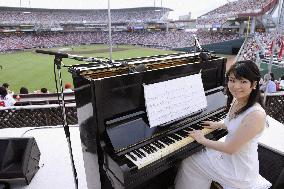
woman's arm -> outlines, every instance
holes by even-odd
[[[212,129],[216,129],[220,128],[225,129],[227,128],[225,124],[224,125],[224,120],[218,122],[208,121],[203,121],[202,124],[203,127]]]
[[[229,141],[223,142],[206,139],[201,131],[192,131],[190,135],[198,142],[202,144],[207,147],[223,152],[230,154],[232,154],[240,150],[242,146],[243,146],[252,139],[264,129],[265,124],[266,114],[263,112],[259,111],[255,111],[250,113],[244,118],[244,119],[234,135]]]

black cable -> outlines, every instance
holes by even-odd
[[[34,130],[47,129],[54,129],[63,128],[63,124],[62,126],[47,126],[35,127],[27,130],[20,136],[22,137],[27,133]],[[72,126],[68,126],[71,127],[80,127],[77,125],[70,125]]]

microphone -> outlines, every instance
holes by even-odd
[[[134,68],[136,72],[143,72],[147,71],[147,67],[143,64],[139,64],[138,66],[134,66],[136,67]]]
[[[147,71],[147,67],[143,64],[140,64],[134,67],[130,68],[129,72],[132,73],[136,73],[143,72]]]
[[[52,55],[54,55],[58,57],[64,58],[68,58],[69,56],[69,54],[65,53],[57,52],[42,50],[37,50],[34,52],[38,53]]]

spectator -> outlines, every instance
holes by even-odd
[[[4,106],[7,107],[9,107],[14,106],[14,105],[16,102],[10,94],[9,95],[5,87],[0,87],[0,101],[3,101],[4,102]]]
[[[280,78],[280,82],[279,86],[280,90],[284,90],[284,75]]]
[[[71,83],[66,83],[65,86],[65,88],[63,92],[67,92],[68,93],[69,92],[73,92]]]
[[[264,77],[264,83],[260,88],[261,91],[263,92],[267,91],[267,93],[272,93],[276,92],[276,84],[272,81],[271,80],[271,76],[269,74],[265,74]]]
[[[21,87],[20,90],[20,94],[29,94],[28,89],[25,87]]]
[[[263,78],[260,78],[259,84],[260,88],[264,83],[264,82]]]
[[[47,89],[48,88],[41,88],[40,92],[41,90],[41,93],[49,93]]]
[[[14,92],[9,90],[9,86],[11,86],[7,83],[3,83],[2,87],[3,86],[7,91],[9,95],[10,94],[13,95],[14,93]]]
[[[275,81],[274,73],[271,72],[270,74],[272,82],[273,81]]]

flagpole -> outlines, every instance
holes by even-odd
[[[109,58],[112,63],[112,44],[111,29],[111,19],[110,4],[110,0],[108,0],[108,23],[109,37]]]
[[[250,15],[249,18],[247,28],[247,36],[248,36],[250,28]]]
[[[272,68],[273,57],[275,45],[276,39],[275,41],[276,37],[274,36],[271,44],[271,48],[270,51],[271,49],[270,55],[270,59],[268,67],[268,74],[270,77],[270,75]],[[266,101],[266,98],[267,94],[268,84],[266,84],[266,88],[265,89],[263,102],[265,105]]]

